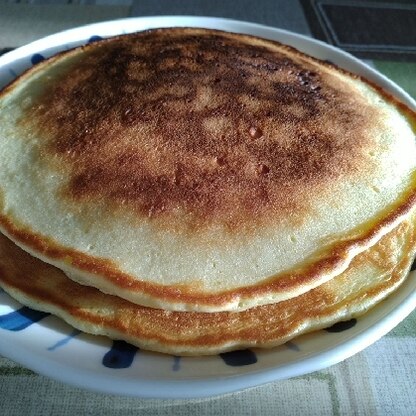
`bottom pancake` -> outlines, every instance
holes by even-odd
[[[57,315],[73,326],[87,333],[109,336],[114,339],[124,340],[144,349],[179,355],[208,355],[248,347],[272,347],[284,343],[298,335],[327,327],[339,322],[361,315],[395,290],[405,280],[415,253],[416,228],[411,217],[381,239],[377,244],[357,256],[345,272],[328,282],[300,296],[275,304],[257,307],[241,312],[202,313],[198,312],[175,312],[138,306],[120,298],[102,293],[96,289],[78,284],[66,277],[62,271],[31,256],[0,234],[0,286],[21,303],[29,307]]]

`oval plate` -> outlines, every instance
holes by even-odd
[[[396,292],[357,321],[353,320],[337,327],[337,331],[320,331],[300,337],[282,346],[268,350],[245,350],[208,357],[176,357],[139,350],[123,342],[113,342],[107,338],[88,335],[75,330],[54,316],[39,313],[24,307],[0,290],[0,353],[39,373],[73,385],[103,392],[150,398],[192,398],[212,396],[234,391],[319,370],[343,360],[367,347],[393,328],[416,307],[416,275],[413,271],[407,280]],[[158,17],[134,18],[94,24],[62,32],[39,40],[8,53],[0,58],[0,88],[10,82],[32,65],[61,51],[105,37],[159,27],[185,26],[210,28],[255,35],[288,44],[314,57],[330,61],[345,69],[365,77],[384,88],[410,107],[416,110],[416,104],[406,93],[389,80],[350,55],[326,44],[297,34],[260,25],[224,19],[197,17]]]

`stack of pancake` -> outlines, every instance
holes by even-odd
[[[202,29],[174,28],[148,31],[99,41],[58,55],[35,66],[2,91],[0,101],[0,285],[23,304],[58,315],[80,330],[124,340],[146,349],[181,355],[210,354],[246,347],[273,347],[297,336],[362,314],[396,289],[405,279],[416,250],[414,216],[416,200],[416,114],[374,85],[331,64],[317,60],[279,43],[244,35]]]

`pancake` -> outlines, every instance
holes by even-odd
[[[278,43],[244,35],[201,29],[178,28],[154,30],[108,39],[69,51],[38,64],[1,92],[0,101],[0,230],[30,254],[63,270],[70,278],[141,305],[180,311],[235,311],[290,299],[321,285],[346,269],[351,260],[407,218],[416,201],[416,146],[414,138],[415,113],[375,86],[328,63],[319,61]]]
[[[256,307],[246,311],[209,313],[191,312],[175,312],[142,307],[114,296],[104,294],[96,289],[78,284],[67,278],[62,271],[31,256],[4,237],[0,235],[0,285],[15,298],[27,306],[57,315],[75,327],[88,333],[104,335],[126,341],[144,349],[179,355],[194,355],[213,354],[248,347],[272,347],[283,343],[301,334],[328,327],[336,323],[360,316],[399,287],[405,279],[416,249],[416,230],[413,222],[405,221],[366,251],[356,256],[347,270],[330,281],[298,297],[276,304]]]

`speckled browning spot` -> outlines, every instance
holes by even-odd
[[[129,206],[140,216],[151,218],[182,216],[199,225],[214,222],[236,227],[251,221],[282,216],[307,208],[305,191],[318,192],[337,176],[353,172],[362,161],[359,155],[367,137],[362,132],[372,112],[366,111],[345,91],[335,89],[310,63],[304,62],[295,54],[291,57],[278,51],[274,43],[257,43],[250,38],[196,29],[172,29],[151,31],[92,44],[85,48],[81,59],[54,83],[50,83],[37,103],[31,110],[40,130],[49,132],[48,152],[59,158],[63,166],[70,169],[70,180],[65,191],[67,197],[77,201],[106,200],[116,206]]]

